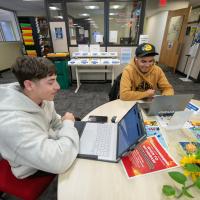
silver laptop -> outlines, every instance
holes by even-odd
[[[146,131],[144,125],[143,119],[139,108],[137,104],[132,107],[118,123],[96,123],[86,122],[84,128],[80,128],[80,123],[84,124],[84,122],[75,123],[75,127],[79,130],[80,138],[80,148],[79,152],[78,157],[83,158],[93,159],[112,162],[116,162],[120,160],[120,158],[131,150],[141,141],[146,138]]]
[[[144,103],[139,103],[140,107],[144,110],[146,114],[150,116],[154,115],[158,115],[168,113],[173,113],[177,111],[183,111],[188,103],[193,97],[195,95],[191,94],[176,94],[178,95],[168,96],[155,96],[152,100],[152,101]]]

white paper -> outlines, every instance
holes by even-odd
[[[78,51],[81,52],[89,52],[89,46],[84,44],[79,44],[78,47]]]
[[[99,55],[101,57],[105,57],[106,56],[107,57],[108,56],[108,52],[100,52]]]
[[[113,57],[117,57],[118,55],[118,53],[116,52],[108,52],[109,56]]]
[[[91,58],[91,62],[90,60],[91,64],[95,64],[93,65],[97,64],[101,64],[101,60],[97,58],[93,58],[92,60]]]
[[[93,56],[99,57],[100,56],[100,52],[92,52],[90,53],[92,57]]]
[[[87,57],[91,55],[90,54],[89,52],[81,52],[81,56],[83,57]]]
[[[98,35],[95,36],[97,44],[98,42],[101,43],[103,42],[103,35],[98,34]]]
[[[68,61],[68,65],[73,65],[80,64],[80,60],[78,59],[70,59],[72,60]]]
[[[166,129],[170,130],[179,129],[183,128],[184,124],[189,120],[191,115],[192,115],[192,111],[188,111],[189,110],[185,111],[179,111],[175,112],[171,119],[169,121],[166,127]]]
[[[140,35],[139,40],[139,44],[145,43],[149,43],[150,42],[149,35]]]
[[[195,44],[194,45],[190,47],[189,51],[189,55],[194,58],[196,55],[198,50],[199,44],[197,43]]]
[[[111,64],[112,62],[112,60],[110,59],[101,59],[101,64],[107,65],[105,64]]]
[[[84,34],[84,29],[83,28],[79,28],[79,34],[82,34],[80,35]]]
[[[90,44],[90,52],[99,52],[100,50],[100,45],[98,44]]]
[[[121,48],[121,56],[120,61],[121,59],[121,64],[125,64],[129,63],[132,56],[132,49],[129,47],[123,47],[125,48]]]
[[[88,65],[89,63],[89,59],[80,59],[80,64],[83,64]]]
[[[88,37],[88,30],[84,30],[84,35],[87,39]]]
[[[118,59],[111,59],[111,63],[115,65],[120,65],[120,60]]]
[[[77,43],[76,39],[71,39],[70,43],[71,41],[71,45],[77,45]]]
[[[75,36],[75,29],[74,28],[70,28],[69,31],[70,31],[70,35],[71,37]]]
[[[118,31],[110,31],[109,34],[109,42],[112,43],[117,43],[117,41]]]
[[[79,52],[73,52],[72,55],[72,57],[80,57],[81,55],[81,53]]]

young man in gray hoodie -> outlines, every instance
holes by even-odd
[[[16,77],[19,83],[15,83],[3,85],[0,86],[0,157],[7,160],[11,167],[13,174],[18,178],[22,179],[31,175],[33,175],[39,170],[56,174],[64,173],[71,165],[75,159],[79,150],[79,136],[74,124],[75,119],[72,113],[66,113],[62,118],[56,113],[53,101],[54,97],[60,88],[56,80],[56,72],[54,64],[46,58],[33,58],[26,56],[17,59],[12,67],[12,71]]]

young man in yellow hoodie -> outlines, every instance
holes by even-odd
[[[127,65],[123,71],[120,84],[120,99],[126,101],[137,100],[145,98],[153,97],[155,95],[156,91],[160,90],[162,96],[163,95],[174,95],[174,91],[172,86],[168,81],[164,73],[160,67],[156,65],[155,64],[154,56],[159,54],[155,52],[155,48],[152,44],[146,43],[142,43],[144,44],[139,45],[136,50],[134,59]]]

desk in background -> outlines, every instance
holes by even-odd
[[[146,175],[135,177],[131,179],[128,179],[122,166],[121,163],[112,163],[83,159],[76,159],[73,165],[66,173],[59,175],[58,184],[58,200],[64,200],[68,199],[79,200],[166,200],[162,193],[162,186],[165,184],[169,184],[174,185],[174,181],[168,176],[167,172],[158,172]],[[105,104],[97,108],[85,116],[83,120],[87,120],[89,115],[107,115],[109,122],[113,116],[117,116],[117,120],[118,122],[135,103],[132,101],[126,101],[116,100]],[[191,138],[191,132],[185,129],[166,131],[161,128],[161,131],[164,136],[169,147],[170,153],[179,163],[180,157],[177,152],[177,143],[180,141],[188,141],[188,138]],[[192,188],[191,193],[195,196],[195,200],[199,199],[198,189]],[[148,117],[142,112],[144,119],[155,120],[157,119],[154,117]],[[198,115],[195,115],[191,118],[200,120]],[[179,167],[171,170],[181,171],[183,170]],[[195,101],[194,104],[200,105],[200,102]],[[180,198],[183,200],[188,200],[188,198]]]
[[[100,73],[110,73],[112,74],[111,79],[111,85],[113,85],[114,81],[114,67],[120,65],[120,61],[117,57],[117,52],[90,52],[92,53],[86,52],[75,52],[71,55],[73,55],[73,57],[68,63],[69,66],[74,67],[75,67],[76,78],[77,82],[77,87],[75,91],[75,93],[77,93],[79,89],[81,84],[80,81],[80,73],[95,73],[93,72]],[[105,67],[100,69],[96,69],[93,67]],[[86,68],[87,66],[87,70]]]

